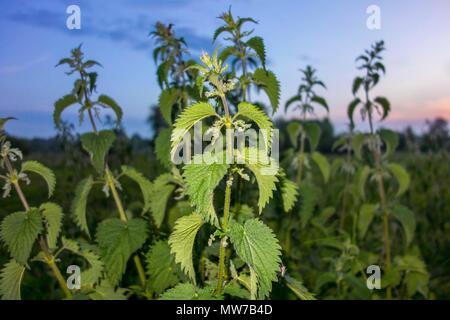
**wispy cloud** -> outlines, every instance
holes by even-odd
[[[50,56],[49,55],[45,55],[32,60],[26,61],[25,61],[21,64],[15,64],[0,66],[0,75],[11,74],[13,74],[24,71],[34,66],[49,60]]]
[[[135,50],[149,50],[153,45],[153,41],[148,36],[150,31],[156,23],[155,19],[148,15],[140,14],[131,18],[115,17],[97,18],[94,19],[82,10],[82,25],[81,30],[70,31],[65,28],[65,22],[66,16],[49,9],[45,9],[27,8],[20,11],[9,14],[7,18],[12,21],[36,27],[51,29],[57,31],[64,32],[70,36],[74,36],[78,37],[85,36],[91,36],[109,40],[126,45]],[[190,47],[195,51],[202,49],[209,49],[211,45],[210,39],[199,35],[193,29],[187,28],[179,28],[176,31],[179,36],[183,36]],[[177,2],[179,0],[173,0],[168,3]]]

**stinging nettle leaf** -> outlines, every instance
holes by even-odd
[[[312,293],[305,287],[301,281],[295,279],[288,275],[285,275],[286,285],[287,283],[288,288],[292,290],[297,297],[302,300],[316,300],[316,299]]]
[[[378,97],[374,99],[375,102],[382,107],[383,111],[382,117],[381,120],[383,120],[388,116],[391,109],[390,104],[390,102],[384,97]]]
[[[59,234],[61,230],[63,214],[62,208],[58,205],[54,203],[45,203],[40,206],[40,210],[45,221],[46,221],[47,235],[48,245],[51,250],[57,247],[57,241]]]
[[[274,190],[276,190],[276,184],[278,181],[276,174],[279,172],[273,172],[274,170],[274,160],[270,158],[263,151],[250,148],[245,150],[245,165],[253,174],[255,176],[259,191],[259,197],[258,202],[259,214],[261,214],[264,208],[270,200],[272,198]],[[253,158],[256,154],[257,159]],[[278,171],[277,165],[275,167]]]
[[[311,157],[317,165],[319,168],[321,172],[325,182],[326,183],[329,181],[331,168],[327,158],[320,153],[318,152],[313,152],[311,156]]]
[[[283,207],[285,212],[289,212],[294,206],[297,200],[298,192],[298,188],[297,184],[284,177],[284,178],[280,179],[281,181],[281,192],[283,203]]]
[[[361,240],[362,239],[363,239],[373,219],[378,208],[378,204],[363,204],[360,209],[359,211],[358,222],[358,234]]]
[[[314,102],[324,107],[327,111],[328,113],[329,111],[329,107],[325,99],[326,98],[324,98],[320,96],[314,96],[311,98],[311,102]]]
[[[247,102],[243,102],[238,105],[238,115],[242,116],[254,122],[260,128],[258,129],[264,130],[265,136],[264,135],[265,145],[268,151],[270,148],[272,136],[271,135],[271,131],[273,126],[272,122],[266,114],[262,110],[255,106]]]
[[[214,300],[219,299],[222,297],[212,295],[214,290],[212,287],[199,288],[194,285],[190,283],[181,283],[173,288],[168,290],[161,295],[160,299],[163,300]]]
[[[8,215],[3,221],[1,225],[1,235],[2,239],[6,244],[11,256],[18,262],[23,265],[26,265],[34,243],[38,236],[42,232],[43,226],[40,212],[36,209],[32,209],[27,212],[18,212]]]
[[[272,114],[275,114],[277,110],[279,105],[280,93],[280,85],[278,80],[273,72],[269,71],[260,68],[256,69],[253,75],[253,79],[256,85],[265,91],[265,92],[269,98],[272,108]]]
[[[178,117],[176,121],[172,132],[171,141],[171,155],[173,156],[179,144],[182,140],[187,132],[198,122],[208,117],[215,116],[219,117],[211,104],[202,102],[193,105],[184,110]]]
[[[62,237],[63,248],[83,258],[88,262],[89,266],[88,268],[83,268],[80,276],[82,280],[81,285],[83,287],[91,288],[98,283],[102,275],[104,268],[103,262],[101,260],[99,255],[89,248],[93,247],[93,248],[97,249],[97,247],[92,245],[88,248],[83,248],[78,242]]]
[[[170,247],[166,241],[161,241],[161,240],[153,244],[146,256],[147,268],[147,274],[149,275],[148,284],[152,291],[156,292],[158,294],[162,293],[166,289],[175,285],[179,282],[178,271],[179,269],[175,262],[174,256],[170,253]]]
[[[57,127],[60,127],[61,123],[61,115],[63,111],[72,105],[78,103],[78,98],[74,95],[70,94],[63,97],[56,101],[54,105],[54,111],[53,116],[54,122]]]
[[[266,65],[266,52],[264,42],[264,40],[260,37],[257,36],[250,39],[246,42],[247,45],[255,51],[259,58],[264,69],[265,69]]]
[[[217,159],[217,162],[209,163],[206,162],[204,156],[200,155],[194,157],[192,162],[184,166],[183,176],[186,182],[186,191],[189,196],[192,206],[196,207],[196,212],[202,216],[204,220],[214,225],[218,226],[218,218],[213,205],[214,191],[220,182],[225,176],[230,165],[224,163],[221,152]]]
[[[406,246],[408,247],[411,243],[414,237],[414,233],[416,228],[416,221],[414,213],[406,207],[401,205],[395,205],[392,210],[392,215],[398,220],[404,231]]]
[[[105,220],[98,225],[96,238],[101,250],[101,254],[110,283],[114,286],[119,283],[126,269],[127,263],[132,254],[142,247],[147,238],[148,229],[146,221],[142,219],[136,218],[125,221],[116,218]]]
[[[36,161],[27,161],[23,163],[22,164],[22,172],[32,172],[37,174],[41,176],[46,181],[48,188],[48,197],[50,198],[53,194],[56,183],[56,179],[54,174],[52,170],[51,170],[47,167]]]
[[[192,256],[193,252],[193,248],[196,236],[200,228],[204,224],[202,217],[195,213],[188,216],[184,216],[177,220],[173,231],[168,241],[171,248],[171,252],[175,255],[175,261],[181,264],[181,268],[184,273],[188,275],[188,276],[195,285],[196,282]]]
[[[390,130],[384,129],[380,129],[379,132],[381,139],[385,142],[386,148],[386,150],[385,157],[389,157],[392,153],[393,154],[397,147],[399,143],[399,139],[398,135],[394,132]]]
[[[316,186],[310,183],[303,183],[299,186],[300,202],[300,207],[299,214],[301,221],[303,227],[305,227],[309,221],[316,206],[319,200],[321,193],[320,189]]]
[[[321,130],[320,126],[316,123],[312,123],[308,122],[303,124],[303,129],[307,138],[310,143],[311,150],[314,151],[316,150],[320,140],[321,134]]]
[[[117,123],[120,123],[122,119],[123,115],[123,112],[121,107],[117,104],[115,100],[110,97],[106,95],[100,95],[97,102],[102,106],[108,108],[112,109],[116,115]]]
[[[151,182],[141,173],[135,169],[131,167],[126,166],[122,166],[121,168],[122,170],[122,174],[126,176],[134,181],[138,184],[142,194],[144,200],[144,204],[142,212],[143,214],[149,211],[150,210],[151,202],[151,196],[150,196],[153,191],[153,187]]]
[[[171,128],[165,128],[160,131],[155,140],[155,147],[156,157],[165,168],[170,169],[172,165],[171,158],[170,154],[171,150],[170,144],[167,142],[170,141],[172,132]]]
[[[159,98],[159,105],[161,113],[163,117],[169,125],[172,125],[172,113],[173,107],[177,101],[178,99],[178,92],[176,88],[169,88],[162,91]]]
[[[398,183],[399,187],[397,194],[397,198],[403,194],[408,190],[410,183],[410,177],[408,173],[401,165],[393,163],[387,165],[387,167],[396,179]]]
[[[24,274],[25,270],[25,266],[21,265],[13,259],[5,264],[3,268],[0,272],[0,296],[2,300],[21,300],[21,284]]]
[[[88,225],[87,226],[86,212],[88,196],[91,190],[94,183],[93,178],[90,176],[80,181],[75,190],[75,196],[72,202],[71,207],[71,212],[76,223],[80,227],[82,231],[86,232],[87,235],[90,236]]]
[[[110,130],[102,130],[97,133],[93,132],[86,133],[81,135],[80,139],[83,147],[90,155],[92,164],[99,174],[103,173],[105,166],[105,157],[108,152],[112,146],[116,138],[114,132]]]
[[[171,195],[175,189],[175,185],[171,183],[171,174],[162,174],[154,181],[153,186],[152,192],[150,194],[150,207],[152,214],[154,220],[157,227],[160,228],[164,220],[166,211],[167,203]]]
[[[263,299],[268,296],[272,289],[272,281],[277,281],[277,274],[281,260],[281,248],[272,230],[258,219],[251,219],[246,221],[244,225],[239,224],[235,222],[231,224],[229,235],[238,256],[254,270],[256,274],[258,285],[258,298]]]

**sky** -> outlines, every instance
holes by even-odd
[[[410,124],[417,132],[425,129],[425,120],[440,116],[450,121],[450,0],[343,0],[339,1],[319,0],[314,1],[300,0],[116,0],[77,1],[73,0],[0,0],[0,117],[12,116],[20,120],[9,123],[7,128],[10,134],[27,137],[50,137],[56,133],[52,121],[53,103],[71,90],[74,79],[65,75],[64,68],[54,68],[60,58],[68,56],[70,49],[82,43],[86,57],[102,62],[103,67],[99,71],[98,92],[112,96],[124,109],[124,125],[127,133],[148,137],[152,134],[146,122],[150,106],[157,102],[160,91],[155,76],[156,68],[151,56],[154,41],[147,36],[157,21],[175,24],[175,33],[186,38],[193,58],[197,58],[202,50],[212,51],[214,47],[211,40],[214,31],[220,24],[218,16],[230,7],[235,15],[243,17],[251,16],[259,22],[253,34],[264,38],[268,57],[268,68],[275,72],[281,84],[281,106],[291,96],[295,94],[301,79],[300,69],[311,63],[318,71],[318,76],[326,83],[328,90],[319,93],[327,99],[330,109],[330,117],[338,131],[345,129],[347,104],[352,100],[351,83],[358,72],[355,68],[355,58],[375,41],[383,39],[386,43],[385,62],[387,73],[373,94],[389,97],[393,109],[388,120],[377,125],[401,130]],[[74,4],[81,8],[81,30],[70,30],[66,28],[67,7]],[[369,30],[365,24],[369,16],[366,11],[369,5],[378,5],[381,11],[381,30]],[[62,118],[77,123],[77,111],[68,109]],[[284,107],[273,118],[297,116],[292,112],[284,115]],[[357,116],[359,129],[366,128]],[[325,112],[317,111],[318,118],[326,116]],[[88,129],[81,126],[80,131]]]

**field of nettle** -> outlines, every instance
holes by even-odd
[[[150,117],[156,135],[150,146],[141,147],[125,135],[121,123],[124,111],[112,96],[96,91],[97,84],[102,81],[101,64],[82,52],[89,49],[78,45],[56,64],[74,88],[55,98],[53,119],[60,132],[57,141],[64,152],[51,157],[46,151],[25,153],[21,141],[7,134],[9,122],[17,121],[12,113],[0,119],[1,160],[0,165],[1,200],[0,295],[2,299],[293,299],[450,299],[450,218],[449,167],[448,136],[401,134],[381,128],[393,107],[388,97],[372,93],[390,67],[383,63],[385,42],[367,43],[367,50],[354,54],[354,82],[349,84],[348,130],[330,142],[327,122],[318,120],[314,112],[321,109],[333,114],[333,107],[327,103],[327,85],[320,80],[320,71],[309,65],[299,73],[298,89],[284,105],[280,105],[280,82],[267,65],[271,50],[259,36],[256,21],[226,12],[219,17],[222,25],[212,33],[212,41],[226,44],[198,57],[189,56],[189,46],[172,25],[158,23],[150,33],[157,48],[152,52],[160,88],[159,104]],[[80,123],[89,123],[90,132],[77,134],[78,123],[65,122],[65,110],[78,109]],[[200,153],[191,148],[194,129],[200,123],[206,140]],[[257,144],[235,144],[236,135],[244,135],[250,130],[266,133],[257,137]],[[280,108],[295,115],[295,119],[272,122],[272,115]],[[108,108],[116,117],[109,120],[111,130],[100,130],[99,122]],[[368,131],[355,131],[355,123],[367,122]],[[264,94],[269,104],[257,103]],[[185,162],[173,161],[180,153]]]

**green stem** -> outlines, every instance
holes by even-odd
[[[58,267],[55,262],[54,258],[49,251],[48,246],[47,239],[43,236],[39,234],[38,242],[45,256],[47,262],[65,295],[67,299],[72,300],[73,296],[67,286],[66,282],[61,273]],[[16,180],[13,184],[22,204],[27,212],[31,210],[28,202],[19,184]],[[4,162],[6,167],[10,174],[14,173],[13,172],[13,168],[8,158],[4,156]]]
[[[222,236],[220,243],[219,254],[218,280],[217,283],[216,291],[215,291],[218,295],[222,293],[225,273],[225,250],[226,246],[227,238],[226,236]],[[226,187],[224,205],[224,212],[222,226],[222,230],[225,234],[228,228],[229,215],[231,199],[231,195],[232,177],[230,176],[227,182]]]
[[[375,162],[377,175],[377,180],[380,199],[382,209],[383,213],[383,224],[384,244],[386,271],[388,273],[390,273],[391,267],[391,253],[389,231],[389,214],[384,186],[382,171],[381,166],[381,157],[379,147],[378,145],[374,151]],[[392,289],[389,285],[387,288],[387,299],[392,299]]]
[[[129,221],[128,220],[123,205],[114,182],[114,178],[107,165],[105,171],[107,182],[112,194],[117,208],[119,213],[120,219],[125,222]],[[133,259],[134,259],[135,264],[141,284],[145,288],[146,281],[144,269],[142,265],[141,261],[138,255],[135,255]]]

